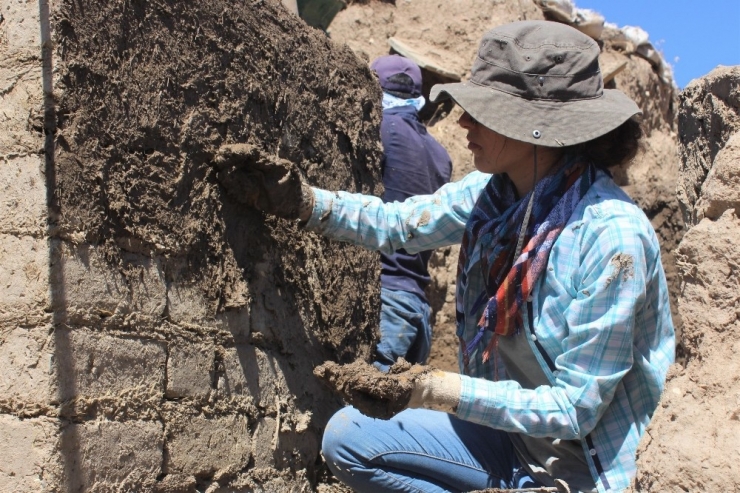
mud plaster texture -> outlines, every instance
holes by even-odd
[[[345,43],[361,57],[369,61],[390,51],[388,37],[394,37],[413,44],[416,49],[464,79],[468,77],[482,35],[492,27],[519,20],[544,19],[542,11],[531,0],[509,0],[493,2],[489,0],[415,0],[394,2],[371,1],[354,3],[338,14],[329,29],[332,39]],[[664,81],[648,61],[623,46],[611,42],[608,30],[602,42],[602,55],[611,66],[626,61],[626,66],[606,87],[622,90],[635,100],[643,112],[644,146],[629,168],[614,171],[616,180],[644,211],[650,219],[660,239],[662,260],[670,286],[673,318],[680,334],[682,323],[677,308],[679,285],[673,251],[682,237],[684,225],[675,192],[678,173],[678,138],[676,130],[676,112],[678,96],[675,86]],[[432,282],[427,294],[434,312],[434,338],[430,361],[436,367],[450,371],[458,371],[454,300],[458,247],[449,247],[434,252],[430,262]],[[457,123],[462,111],[456,106],[428,104],[421,113],[432,134],[449,151],[453,164],[453,181],[474,170],[464,131]],[[426,69],[423,73],[426,97],[434,82],[445,82]],[[587,8],[587,2],[579,2],[577,6]]]
[[[680,95],[679,124],[681,165],[678,192],[690,228],[683,238],[676,252],[681,288],[678,307],[684,322],[683,340],[685,361],[672,367],[662,400],[638,452],[638,474],[635,485],[636,491],[740,491],[740,366],[737,356],[740,344],[740,182],[740,66],[718,68],[687,86]]]
[[[373,365],[362,361],[358,361],[348,364],[342,365],[329,361],[314,369],[314,375],[339,394],[344,396],[345,400],[366,416],[387,420],[407,408],[413,392],[414,382],[435,369],[427,365],[411,364],[401,358],[389,368],[387,373],[382,372]]]
[[[312,185],[380,195],[379,89],[367,66],[347,48],[289,14],[279,2],[77,1],[33,2],[2,0],[0,4],[0,91],[5,118],[0,123],[0,213],[0,408],[2,456],[0,491],[100,492],[105,491],[311,491],[322,474],[319,447],[323,424],[342,402],[311,375],[314,367],[327,359],[342,362],[369,359],[378,321],[379,255],[303,232],[291,222],[268,217],[229,198],[216,179],[212,158],[221,144],[246,143],[296,163]]]

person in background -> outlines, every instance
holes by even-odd
[[[375,59],[369,67],[377,74],[383,93],[383,111],[380,132],[384,151],[382,164],[384,191],[383,202],[402,202],[411,196],[431,194],[451,180],[452,164],[448,153],[429,133],[417,114],[426,103],[422,93],[422,76],[420,67],[407,58],[397,55],[387,55]],[[432,335],[431,308],[424,292],[430,281],[428,264],[432,251],[428,250],[410,254],[401,248],[393,252],[381,253],[381,290],[380,339],[376,349],[376,366],[385,372],[400,356],[412,363],[425,363],[430,353]]]

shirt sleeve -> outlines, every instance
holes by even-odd
[[[575,297],[563,309],[568,333],[561,344],[562,353],[554,360],[556,370],[550,374],[551,384],[528,390],[511,380],[494,382],[479,378],[463,377],[460,403],[457,413],[460,418],[512,432],[522,433],[535,437],[549,437],[565,439],[582,439],[591,432],[613,399],[618,386],[633,364],[633,337],[636,315],[646,302],[647,272],[654,272],[653,262],[658,261],[657,241],[646,229],[646,225],[638,220],[623,217],[618,219],[589,221],[580,242],[581,248],[573,256],[572,278],[561,281],[573,284]]]
[[[379,197],[343,192],[332,192],[314,188],[315,201],[314,208],[305,228],[336,240],[344,241],[389,254],[403,247],[409,254],[460,243],[467,220],[481,192],[492,175],[474,171],[459,181],[446,184],[433,194],[414,196],[402,202],[384,203]]]

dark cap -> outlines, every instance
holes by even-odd
[[[422,93],[422,76],[420,67],[409,59],[398,55],[387,55],[376,58],[369,67],[378,75],[381,88],[385,91],[400,97],[419,97]]]

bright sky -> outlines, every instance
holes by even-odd
[[[677,86],[682,89],[692,80],[706,75],[718,65],[740,65],[740,0],[574,0],[576,7],[595,10],[603,15],[607,21],[621,27],[628,25],[640,27],[649,34],[649,38],[654,47],[663,54],[664,59],[672,66]]]

